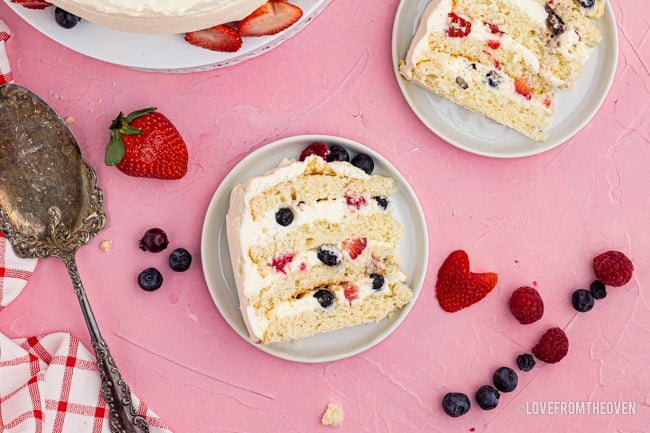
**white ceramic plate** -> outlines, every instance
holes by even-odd
[[[243,38],[243,46],[235,53],[226,53],[213,51],[194,46],[185,41],[182,34],[158,35],[124,32],[97,25],[83,20],[72,29],[64,29],[54,21],[54,7],[49,7],[43,10],[34,10],[25,8],[9,0],[5,0],[9,7],[41,33],[70,49],[90,57],[110,63],[147,71],[184,73],[201,71],[230,66],[255,57],[274,48],[298,33],[324,9],[330,0],[292,0],[293,3],[301,7],[303,14],[300,20],[283,32],[270,36]]]
[[[400,59],[404,59],[423,12],[430,0],[402,0],[398,7],[393,27],[392,50],[392,61],[399,86],[408,104],[421,121],[432,131],[449,143],[468,152],[491,157],[508,158],[528,156],[544,152],[557,146],[569,139],[585,126],[601,106],[614,78],[618,55],[618,41],[615,19],[610,5],[607,1],[605,15],[596,21],[602,32],[602,41],[590,58],[584,69],[583,73],[572,89],[563,91],[555,99],[556,112],[547,128],[548,138],[543,142],[534,141],[506,127],[463,108],[403,79],[397,70]]]
[[[425,219],[421,208],[411,188],[400,174],[388,161],[372,150],[356,142],[339,137],[318,135],[307,135],[285,138],[262,147],[244,158],[225,178],[216,191],[208,207],[202,233],[201,248],[203,271],[211,295],[219,311],[236,333],[259,349],[280,358],[302,362],[321,362],[337,360],[357,354],[379,343],[396,329],[408,314],[420,292],[425,277],[428,259],[428,239]],[[411,303],[392,316],[375,323],[367,324],[310,337],[297,341],[263,345],[252,343],[240,312],[238,297],[232,270],[227,242],[225,216],[229,207],[230,193],[233,187],[253,176],[260,175],[275,167],[285,158],[297,159],[304,147],[315,141],[342,145],[352,153],[365,152],[373,158],[375,163],[374,174],[386,175],[395,179],[397,188],[394,198],[394,216],[402,223],[404,230],[401,247],[403,269],[407,276],[407,282],[414,291],[414,297]]]

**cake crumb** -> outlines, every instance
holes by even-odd
[[[64,123],[69,126],[73,124],[75,121],[74,117],[70,116],[68,116],[64,119]]]
[[[105,239],[100,243],[100,247],[103,251],[107,252],[111,249],[112,245],[112,241],[107,239]]]
[[[333,403],[329,403],[325,411],[322,416],[321,420],[321,424],[325,426],[330,426],[335,427],[339,426],[343,423],[345,414],[341,406]]]

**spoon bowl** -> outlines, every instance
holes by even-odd
[[[130,390],[116,366],[102,336],[83,287],[75,261],[75,255],[79,247],[87,243],[106,226],[107,221],[103,207],[103,192],[98,188],[96,173],[84,160],[77,142],[66,124],[47,103],[29,90],[14,84],[0,85],[0,229],[11,244],[17,256],[27,258],[59,257],[65,264],[83,313],[97,361],[102,382],[102,393],[109,407],[111,431],[115,433],[150,432],[145,419],[138,415],[133,405]]]

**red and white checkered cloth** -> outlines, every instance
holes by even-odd
[[[13,76],[6,51],[6,42],[11,36],[11,32],[9,28],[1,18],[0,21],[0,85],[9,82],[13,81]]]
[[[23,338],[12,340],[0,333],[0,431],[15,433],[110,433],[108,405],[100,393],[100,378],[94,356],[74,337],[66,333],[55,333],[40,337]],[[158,417],[144,404],[137,397],[133,396],[134,405],[139,415],[146,419],[152,433],[171,433]]]
[[[66,333],[56,333],[43,336],[13,339],[8,338],[0,331],[0,433],[110,433],[109,412],[106,402],[100,392],[101,380],[95,358],[75,337]],[[4,236],[0,232],[0,312],[22,292],[35,269],[38,260],[18,258]],[[4,45],[12,33],[0,18],[0,85],[12,81],[13,77]],[[172,433],[161,420],[133,394],[134,409],[149,423],[151,433]]]
[[[0,231],[0,311],[20,294],[32,274],[37,263],[37,259],[25,259],[19,258],[15,255],[11,246]]]

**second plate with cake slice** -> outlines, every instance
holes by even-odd
[[[442,139],[459,148],[480,155],[502,158],[530,156],[549,150],[568,140],[587,124],[602,104],[614,78],[618,54],[616,25],[609,2],[597,1],[598,13],[581,10],[579,4],[566,0],[554,3],[541,0],[527,0],[523,2],[488,0],[477,2],[450,2],[439,0],[402,0],[397,10],[393,28],[392,61],[399,86],[409,106],[421,121]],[[593,41],[588,43],[581,38],[580,32],[591,34]],[[530,32],[540,35],[535,38],[526,37]],[[519,13],[519,20],[514,20],[515,12]],[[519,133],[504,124],[524,132]]]
[[[362,144],[339,137],[315,135],[286,138],[262,147],[245,158],[228,174],[216,191],[207,212],[202,233],[202,258],[205,278],[213,300],[226,321],[242,337],[267,353],[286,359],[303,362],[324,362],[352,356],[377,344],[393,332],[408,314],[419,294],[426,274],[428,247],[426,223],[420,206],[411,188],[397,170],[383,157]],[[248,191],[260,185],[280,195],[287,193],[287,204],[279,207],[296,218],[278,218],[275,201],[266,198],[254,204],[254,221],[248,221],[249,233],[255,227],[267,232],[265,236],[239,236],[236,231],[238,213],[231,210],[228,222],[232,191]],[[317,157],[308,157],[303,164],[294,162],[308,145],[315,142],[341,146],[353,156],[361,153],[370,156],[374,162],[373,178],[348,163],[324,163]],[[312,192],[293,200],[289,190],[296,185],[275,177],[294,171],[308,170],[309,190],[330,196],[337,181],[345,184],[345,194],[338,200],[310,199]],[[267,307],[264,295],[256,302],[252,294],[246,321],[242,315],[237,285],[248,281],[284,297],[288,281],[295,282],[298,291],[285,298],[273,296]],[[231,238],[237,237],[241,243],[251,244],[255,254],[245,254],[235,267],[238,273],[250,273],[256,278],[234,278],[227,227]],[[261,345],[260,339],[277,340],[281,323],[266,327],[267,317],[288,317],[286,324],[294,328],[279,342]],[[317,332],[319,320],[329,329],[371,320],[367,323],[293,340],[291,335],[315,333],[295,328],[312,325]],[[312,249],[293,233],[311,225],[312,216],[316,222],[318,236],[306,236],[308,242],[323,242]],[[397,242],[397,262],[389,252],[396,232],[386,220],[394,219],[402,229],[401,240]],[[286,260],[257,259],[255,255],[266,256],[269,248],[275,249],[278,244]],[[342,228],[355,234],[336,233],[335,228]],[[267,188],[271,180],[281,188]],[[272,241],[271,232],[278,232],[278,240]],[[342,318],[349,319],[345,324],[335,323]],[[274,175],[262,176],[275,168]],[[280,292],[271,287],[282,285]],[[374,197],[377,191],[387,195]],[[389,309],[386,303],[395,303]],[[261,273],[254,272],[256,265]]]
[[[76,52],[98,60],[135,69],[152,72],[185,73],[204,71],[232,66],[269,52],[294,36],[312,22],[325,8],[331,0],[295,0],[291,2],[302,9],[302,15],[298,21],[283,31],[267,36],[243,37],[241,46],[236,52],[214,51],[190,44],[184,38],[183,33],[155,34],[149,31],[144,34],[135,30],[124,31],[111,27],[96,24],[88,20],[82,20],[73,28],[63,28],[55,22],[55,6],[40,10],[27,8],[10,0],[4,0],[7,6],[38,31],[51,39]],[[138,25],[139,20],[135,19],[133,25]],[[182,25],[187,25],[182,18]],[[111,41],[104,44],[100,41]]]

